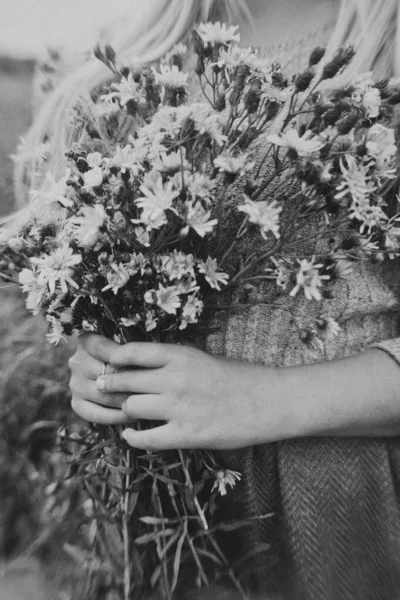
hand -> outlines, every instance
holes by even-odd
[[[92,403],[80,401],[73,407],[79,414],[92,422],[101,417],[101,422],[124,423],[139,420],[162,421],[166,424],[140,431],[130,428],[125,430],[124,437],[131,446],[154,451],[163,449],[188,448],[231,449],[271,440],[271,428],[276,424],[279,411],[276,406],[273,375],[276,370],[209,355],[199,350],[186,346],[140,342],[118,346],[109,353],[100,348],[99,339],[88,338],[84,343],[89,351],[121,371],[97,377],[98,396],[91,385],[90,390]],[[101,397],[101,404],[114,407],[119,406],[124,393],[128,396],[123,403],[121,412],[101,406],[101,413],[94,403]]]
[[[100,335],[89,334],[78,337],[77,351],[69,360],[69,366],[71,371],[70,386],[72,397],[71,407],[82,419],[102,424],[125,424],[129,422],[129,418],[121,410],[122,403],[129,395],[125,393],[108,394],[100,391],[96,385],[96,379],[103,371],[104,363],[109,363],[112,352],[120,346],[116,343]],[[112,372],[116,370],[111,365],[107,364],[106,372]]]

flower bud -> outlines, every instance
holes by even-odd
[[[344,135],[348,134],[355,126],[359,120],[359,115],[355,112],[351,112],[339,120],[336,124],[336,128],[339,134]]]
[[[312,70],[308,70],[304,72],[297,75],[295,79],[295,88],[297,92],[304,92],[309,86],[314,77],[314,73]]]
[[[326,50],[326,48],[322,46],[319,46],[314,49],[310,55],[309,64],[310,67],[317,65],[321,60],[325,54]]]
[[[336,76],[340,70],[349,64],[354,57],[355,51],[353,47],[348,47],[346,48],[340,48],[336,53],[332,60],[325,65],[322,74],[321,79],[324,80],[332,78]]]

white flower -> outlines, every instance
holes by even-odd
[[[283,290],[286,290],[288,284],[290,280],[291,270],[282,258],[278,260],[271,256],[271,261],[275,266],[275,268],[265,268],[265,271],[271,273],[272,271],[273,276],[276,277],[276,285]]]
[[[145,328],[147,332],[154,330],[157,327],[158,323],[155,315],[152,310],[148,310],[147,312],[146,310],[146,315]]]
[[[162,272],[172,281],[176,279],[180,279],[185,276],[195,277],[194,266],[194,258],[192,254],[186,254],[175,249],[172,254],[162,257]]]
[[[328,316],[323,316],[317,323],[319,337],[321,338],[323,342],[331,342],[335,338],[336,338],[338,334],[341,329],[338,323],[332,317]]]
[[[160,65],[160,74],[154,68],[152,69],[154,74],[156,84],[158,84],[168,88],[178,89],[186,86],[188,77],[188,73],[182,72],[175,64],[171,67],[167,65]]]
[[[367,116],[370,118],[375,118],[379,116],[379,112],[381,104],[381,100],[380,91],[374,87],[370,87],[365,93],[363,97],[362,103],[367,111]]]
[[[97,167],[100,167],[103,160],[103,155],[99,152],[95,152],[93,153],[89,153],[86,160],[90,168],[93,169]]]
[[[28,310],[32,311],[34,315],[39,314],[40,310],[40,305],[46,290],[44,286],[39,284],[39,283],[34,272],[29,269],[24,268],[19,274],[18,280],[22,287],[23,292],[28,294],[26,301],[26,306]]]
[[[342,182],[336,187],[337,193],[335,196],[336,199],[340,199],[350,194],[353,200],[360,202],[364,200],[375,188],[371,182],[367,180],[368,165],[359,165],[355,157],[348,154],[344,157],[346,158],[346,163],[341,157],[340,162],[340,167],[342,174]]]
[[[279,226],[279,220],[282,207],[278,206],[276,201],[269,202],[267,201],[254,202],[245,195],[245,204],[239,205],[238,210],[247,214],[250,222],[260,226],[262,236],[266,239],[268,233],[271,232],[277,239],[280,237]]]
[[[217,219],[213,219],[209,220],[212,212],[205,210],[199,202],[188,203],[187,212],[185,219],[187,225],[181,230],[181,234],[184,236],[188,234],[190,228],[194,229],[200,237],[204,237],[206,234],[211,233],[214,227],[218,223]]]
[[[208,257],[205,263],[203,262],[200,263],[198,268],[199,268],[200,273],[204,273],[205,277],[211,288],[221,290],[220,284],[226,285],[229,278],[228,274],[221,272],[217,272],[218,266],[217,260],[210,257]]]
[[[374,206],[370,204],[367,198],[366,198],[361,201],[353,201],[350,210],[350,218],[356,219],[361,222],[360,227],[360,233],[363,234],[366,229],[370,232],[371,228],[380,226],[382,222],[387,220],[388,218],[385,214],[380,206]]]
[[[74,238],[77,240],[78,246],[85,247],[93,247],[100,237],[100,229],[103,225],[107,217],[104,207],[97,203],[95,206],[83,206],[81,210],[82,216],[74,217],[71,221],[76,227],[73,233]]]
[[[127,146],[122,147],[119,145],[116,146],[115,154],[111,159],[109,163],[109,167],[117,167],[121,169],[127,169],[131,171],[134,177],[137,177],[143,169],[138,158],[136,151],[130,144],[125,145]]]
[[[102,288],[102,291],[107,291],[105,290],[111,289],[115,295],[117,294],[119,289],[127,284],[130,278],[130,274],[125,264],[112,264],[111,267],[112,271],[107,273],[106,277],[109,284]]]
[[[286,147],[295,152],[300,157],[305,157],[319,151],[324,145],[320,138],[316,136],[313,137],[312,132],[308,131],[302,136],[299,136],[298,131],[293,128],[280,135],[275,134],[268,136],[267,140],[277,146]]]
[[[186,175],[187,183],[187,187],[190,194],[195,198],[201,198],[207,200],[211,198],[216,184],[216,182],[212,180],[206,175],[196,172],[188,177]]]
[[[233,156],[230,151],[226,151],[219,156],[214,160],[214,166],[219,169],[220,172],[224,172],[228,174],[235,175],[239,174],[243,175],[245,171],[250,170],[254,166],[253,163],[248,161],[248,154],[240,154]]]
[[[137,314],[132,317],[128,318],[122,317],[120,320],[121,325],[125,327],[129,327],[136,326],[141,320],[141,319],[140,315]]]
[[[188,324],[193,324],[198,322],[199,315],[200,315],[203,309],[204,304],[195,294],[191,294],[187,299],[182,311],[182,320],[179,329],[185,329]]]
[[[304,259],[299,261],[300,268],[296,276],[296,285],[290,293],[290,296],[294,297],[300,289],[303,289],[305,295],[308,300],[314,299],[318,301],[322,298],[320,290],[318,288],[322,286],[323,280],[329,279],[329,275],[320,275],[318,271],[323,265],[321,264],[314,264],[314,258],[310,261]]]
[[[64,333],[62,325],[54,316],[49,315],[45,318],[50,324],[50,332],[46,336],[49,342],[56,346],[59,343],[61,339],[66,340],[65,336],[62,334]]]
[[[190,166],[185,157],[186,153],[185,147],[181,151],[171,152],[169,154],[165,153],[161,153],[159,157],[153,162],[152,166],[155,171],[164,172],[173,172],[179,170],[186,170],[190,168]]]
[[[44,202],[48,203],[57,202],[66,207],[70,207],[73,203],[69,196],[71,193],[71,187],[66,184],[71,175],[70,169],[67,169],[65,175],[56,181],[51,173],[46,174],[41,190],[31,190],[29,193],[33,202]]]
[[[39,285],[48,286],[51,293],[55,293],[56,283],[59,282],[61,288],[64,293],[68,292],[67,282],[76,289],[80,288],[72,278],[74,274],[74,267],[83,261],[81,254],[74,254],[72,249],[66,244],[64,244],[49,255],[43,255],[39,258],[33,257],[30,261],[37,266],[38,280]]]
[[[178,195],[178,192],[172,189],[172,184],[169,180],[164,186],[160,175],[151,189],[143,185],[139,188],[144,195],[134,201],[143,211],[140,221],[157,221],[159,218],[164,216],[166,210],[172,209],[173,201]]]
[[[96,168],[90,169],[83,174],[84,183],[84,187],[89,188],[100,186],[103,182],[103,172],[101,167],[97,166]]]
[[[132,73],[129,73],[128,77],[123,77],[120,82],[121,83],[115,84],[117,83],[112,84],[112,88],[117,91],[113,94],[110,95],[118,98],[122,107],[124,107],[131,99],[141,104],[145,103],[146,101],[143,90],[140,83],[135,82],[134,78]]]
[[[205,23],[200,23],[197,29],[197,31],[205,46],[226,45],[233,42],[240,42],[240,35],[237,31],[239,26],[232,26],[228,27],[225,23],[216,22],[214,23],[209,22]]]
[[[376,159],[385,160],[392,158],[396,153],[395,136],[393,128],[387,128],[377,122],[367,131],[366,142],[366,147],[369,155]]]
[[[142,226],[138,226],[134,228],[136,238],[139,243],[146,247],[150,247],[150,232]]]
[[[241,480],[241,475],[238,471],[224,470],[220,470],[215,473],[216,480],[213,486],[211,492],[216,488],[222,497],[228,493],[226,488],[228,484],[232,489],[236,484],[236,482]]]
[[[176,314],[177,310],[181,305],[179,294],[179,290],[174,286],[169,286],[165,287],[160,283],[158,290],[153,290],[151,296],[147,291],[145,297],[145,301],[151,303],[155,303],[163,310],[168,314]]]

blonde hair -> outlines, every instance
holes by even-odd
[[[102,32],[99,42],[111,44],[123,65],[129,66],[134,59],[140,58],[142,62],[153,62],[160,58],[186,35],[189,29],[198,21],[217,18],[232,22],[242,15],[252,20],[244,0],[154,0],[144,3],[140,0],[135,1],[140,4],[140,10],[132,11],[132,15],[140,14],[140,19],[130,18],[121,19],[108,29]],[[95,122],[91,92],[110,80],[110,71],[99,61],[93,58],[65,77],[39,112],[26,138],[25,153],[15,166],[14,181],[17,206],[21,208],[27,201],[27,192],[24,177],[27,166],[31,172],[35,171],[34,149],[48,137],[50,144],[50,160],[47,166],[55,178],[62,176],[65,171],[65,153],[73,141],[78,141],[83,124],[72,126],[72,114],[77,104],[85,106],[85,110],[92,113]],[[355,58],[347,71],[341,78],[349,80],[356,73],[374,70],[382,77],[400,75],[400,0],[342,0],[337,21],[328,46],[325,61],[342,45],[353,44],[356,50]],[[29,155],[31,163],[27,165]]]

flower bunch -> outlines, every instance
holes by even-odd
[[[85,130],[65,156],[65,170],[58,179],[51,173],[32,178],[31,207],[18,227],[2,233],[0,266],[4,279],[17,278],[27,296],[27,307],[36,314],[43,313],[49,323],[49,340],[55,343],[74,332],[97,332],[123,343],[135,339],[177,342],[190,335],[198,336],[212,306],[226,306],[233,288],[256,289],[258,284],[271,285],[286,295],[288,311],[301,294],[305,301],[320,302],[331,280],[357,261],[400,256],[400,231],[396,204],[397,140],[391,124],[400,93],[387,82],[376,84],[368,73],[339,88],[331,81],[350,63],[354,51],[346,47],[327,60],[321,47],[313,51],[306,70],[290,78],[251,48],[240,48],[237,28],[218,23],[201,23],[194,32],[192,42],[196,59],[195,68],[183,71],[187,47],[179,43],[158,64],[121,66],[112,48],[96,49],[95,56],[112,70],[110,84],[93,92],[94,116],[77,114]],[[226,494],[241,475],[222,471],[208,453],[162,453],[153,456],[127,449],[117,431],[97,429],[89,434],[86,455],[96,463],[96,477],[113,480],[113,490],[106,493],[106,509],[122,521],[120,533],[124,550],[122,585],[126,597],[143,586],[149,572],[152,587],[160,586],[161,594],[170,599],[179,582],[179,570],[184,551],[195,561],[198,585],[206,585],[211,565],[227,566],[209,524],[214,519],[216,493]],[[340,326],[328,314],[311,333],[298,332],[301,339],[319,351],[337,335]],[[196,77],[204,99],[192,101],[191,95]],[[151,548],[139,557],[131,544]],[[234,189],[236,201],[228,201]]]

